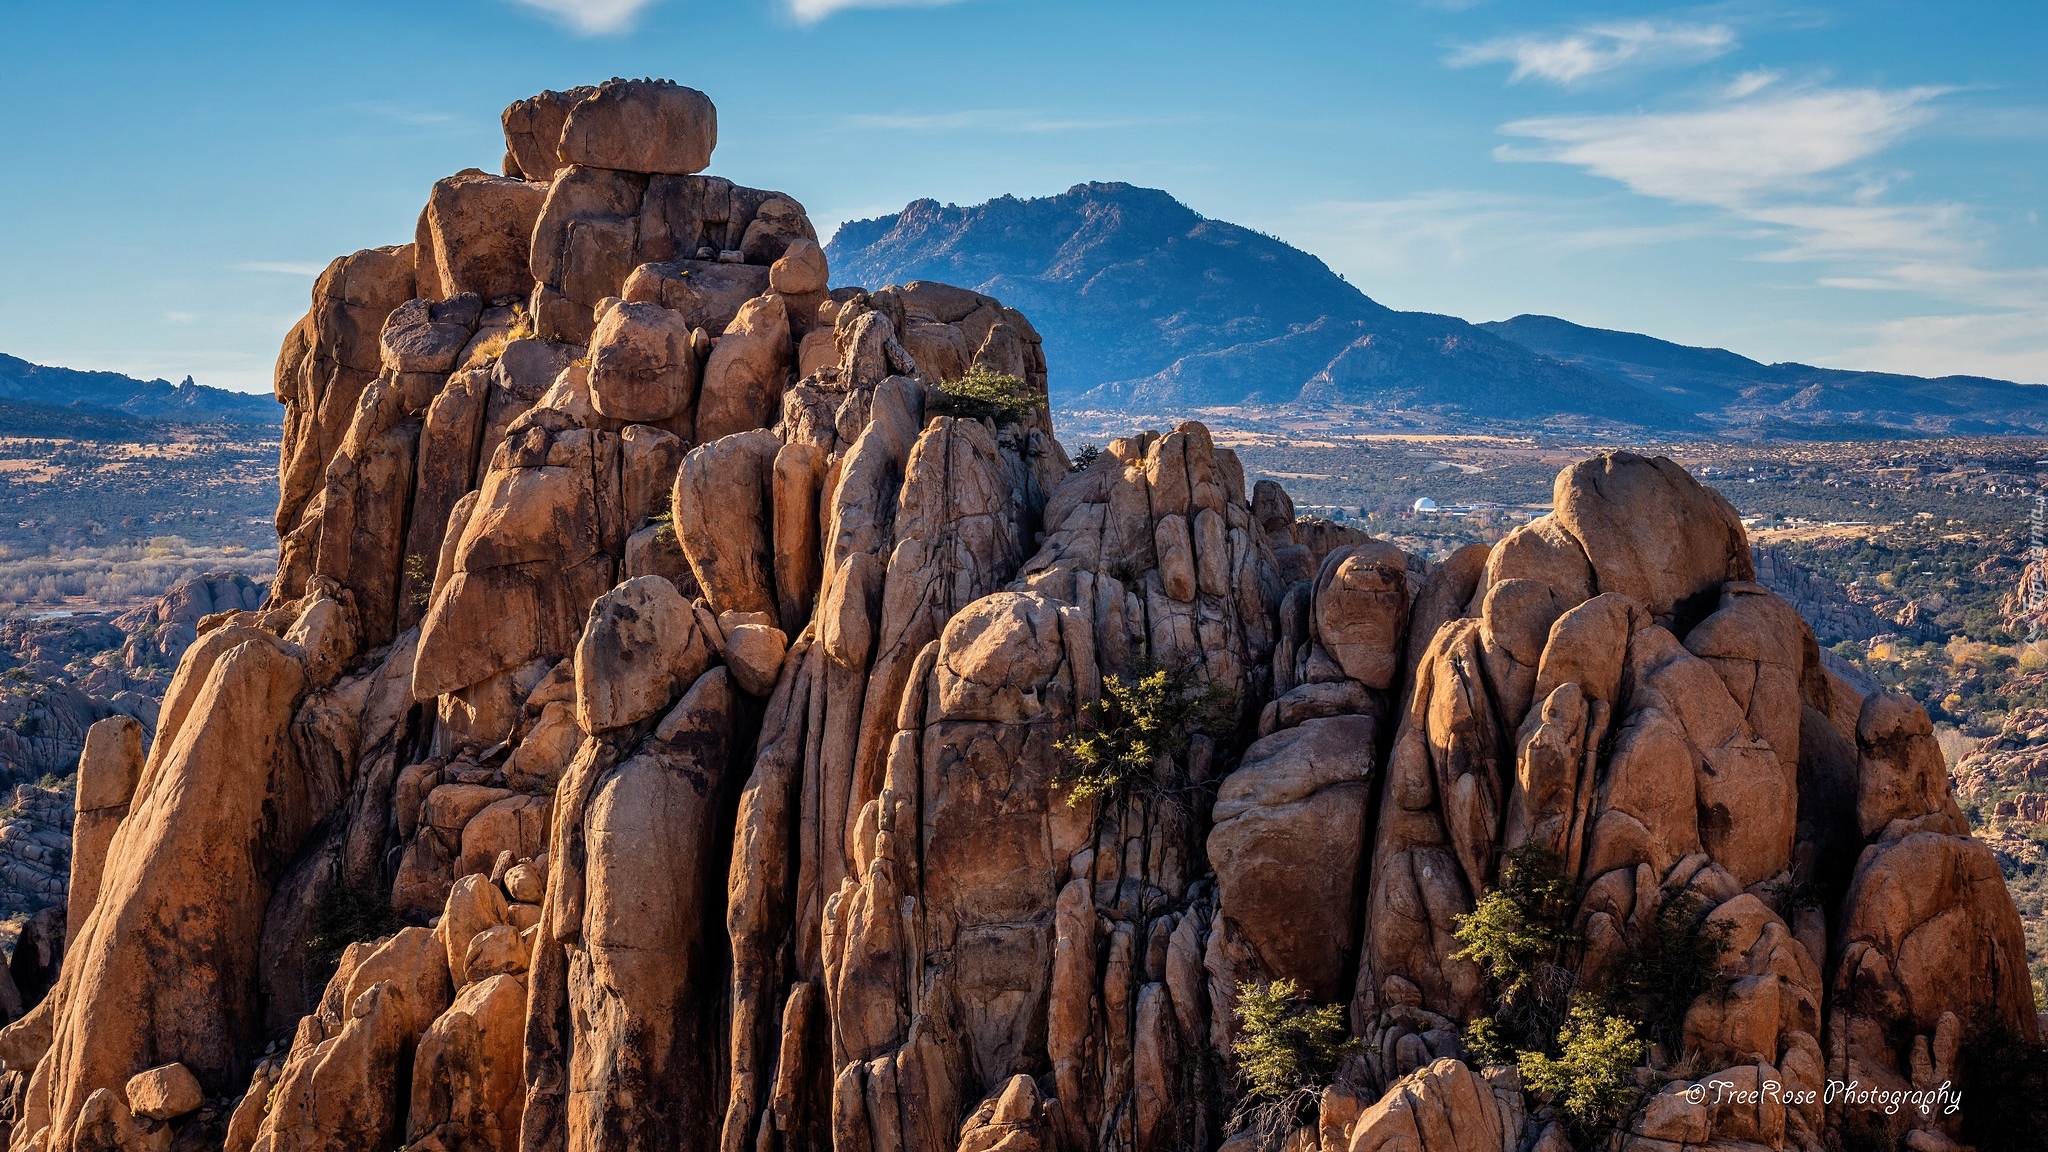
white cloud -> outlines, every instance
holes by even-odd
[[[1993,255],[1993,231],[1970,205],[1947,201],[1898,202],[1894,194],[1911,174],[1877,166],[1881,155],[1912,131],[1935,120],[1941,88],[1880,89],[1782,85],[1772,72],[1745,73],[1689,110],[1531,119],[1504,124],[1503,133],[1537,143],[1496,149],[1501,160],[1559,162],[1614,181],[1636,193],[1676,204],[1711,208],[1699,223],[1765,246],[1752,259],[1813,268],[1813,286],[1841,291],[1897,293],[1917,315],[1901,316],[1851,329],[1839,363],[1926,375],[1966,373],[2048,382],[2048,268],[2001,267]]]
[[[655,0],[514,0],[519,4],[545,13],[581,35],[599,35],[628,31],[641,11]]]
[[[815,23],[844,10],[915,7],[937,7],[959,2],[961,0],[783,0],[784,6],[792,17],[803,23]]]
[[[1510,122],[1500,129],[1507,135],[1541,141],[1530,147],[1502,146],[1495,154],[1504,160],[1562,162],[1620,182],[1637,192],[1680,203],[1740,207],[1773,195],[1823,189],[1817,179],[1874,155],[1933,117],[1929,102],[1945,90],[1926,86],[1900,90],[1805,88],[1772,92],[1769,84],[1756,84],[1745,76],[1707,108],[1679,112],[1540,118]]]
[[[1377,282],[1413,274],[1423,268],[1471,264],[1513,249],[1536,251],[1553,258],[1602,248],[1639,246],[1698,237],[1708,229],[1698,221],[1656,225],[1618,225],[1605,218],[1603,206],[1576,199],[1550,199],[1512,194],[1443,190],[1378,201],[1331,201],[1305,205],[1274,224],[1280,234],[1314,238],[1306,246]]]
[[[315,262],[253,261],[240,263],[231,266],[234,270],[309,277],[316,277],[324,271],[327,264]]]
[[[1867,327],[1863,344],[1845,353],[1844,360],[1849,363],[1926,376],[1968,374],[2048,385],[2048,301],[2036,301],[2033,308],[1895,318]]]
[[[1854,203],[1797,203],[1748,206],[1741,212],[1742,218],[1781,229],[1787,246],[1757,258],[1780,262],[1866,256],[1896,258],[1959,257],[1971,249],[1979,232],[1972,213],[1965,204],[1943,202],[1892,206]]]
[[[1151,126],[1181,121],[1146,118],[1062,118],[1031,110],[1011,109],[966,109],[942,113],[854,114],[844,117],[845,123],[855,128],[907,131],[961,131],[1031,133],[1054,133]]]
[[[1591,24],[1569,33],[1525,34],[1499,37],[1456,50],[1446,62],[1459,67],[1488,63],[1513,63],[1510,83],[1532,78],[1569,86],[1624,67],[1693,63],[1715,58],[1738,46],[1733,28],[1722,24],[1695,24],[1640,20]]]

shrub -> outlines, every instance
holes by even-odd
[[[1127,675],[1102,677],[1102,699],[1084,705],[1078,730],[1055,744],[1067,762],[1053,785],[1067,790],[1069,804],[1120,799],[1133,788],[1152,794],[1170,791],[1183,782],[1179,764],[1194,736],[1222,724],[1228,694],[1218,686],[1200,684],[1190,670],[1142,665]]]
[[[1240,983],[1237,987],[1239,1035],[1231,1050],[1237,1059],[1241,1101],[1231,1121],[1234,1129],[1248,1122],[1260,1132],[1284,1131],[1300,1121],[1303,1113],[1333,1079],[1340,1062],[1354,1044],[1347,1037],[1344,1007],[1340,1005],[1318,1005],[1308,999],[1293,979],[1263,983]]]
[[[1082,445],[1071,461],[1071,471],[1080,472],[1091,466],[1100,457],[1100,448],[1092,443]]]
[[[1479,1042],[1548,1051],[1563,1020],[1575,980],[1568,960],[1581,941],[1568,927],[1576,896],[1576,885],[1561,875],[1561,863],[1555,854],[1535,844],[1525,844],[1503,857],[1497,884],[1479,900],[1473,911],[1458,918],[1453,934],[1464,946],[1452,956],[1480,964],[1493,988],[1497,1011],[1487,1027],[1493,1030]],[[1505,1047],[1494,1048],[1498,1062],[1505,1062]]]
[[[1638,1095],[1633,1069],[1650,1047],[1631,1020],[1608,1012],[1592,998],[1581,996],[1573,1003],[1568,1019],[1559,1032],[1559,1054],[1555,1059],[1540,1052],[1524,1052],[1518,1061],[1526,1090],[1548,1097],[1569,1116],[1583,1134],[1597,1138],[1628,1114]]]
[[[417,553],[407,554],[404,565],[404,573],[413,583],[410,599],[415,607],[425,609],[431,602],[435,572],[423,556]]]
[[[1705,920],[1706,900],[1696,889],[1687,888],[1668,894],[1644,938],[1624,953],[1616,976],[1605,998],[1612,1007],[1646,1023],[1650,1036],[1676,1051],[1681,1046],[1684,1015],[1694,1000],[1728,982],[1719,970],[1720,959],[1729,946],[1730,925]]]
[[[488,337],[473,349],[466,365],[477,365],[501,356],[510,343],[519,340],[532,338],[535,333],[530,317],[523,306],[515,303],[513,307],[513,323],[509,329]]]
[[[385,895],[373,889],[362,889],[338,882],[315,911],[311,928],[306,940],[309,978],[323,986],[337,969],[342,954],[349,944],[377,940],[394,933],[406,926],[392,910]]]
[[[938,384],[940,396],[933,399],[936,412],[975,420],[987,419],[999,426],[1023,421],[1040,408],[1040,399],[1025,381],[1015,376],[993,372],[977,364],[960,379]]]
[[[1961,1049],[1963,1116],[1961,1139],[1984,1152],[2018,1152],[2022,1149],[2037,1149],[2039,1134],[2048,1131],[2048,1045],[2027,1042],[1998,1018],[1995,1009],[1986,1008],[1977,1016]]]
[[[1481,1067],[1515,1063],[1520,1056],[1501,1034],[1498,1021],[1493,1016],[1480,1016],[1474,1018],[1464,1031],[1462,1039],[1471,1063]]]

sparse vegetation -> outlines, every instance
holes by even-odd
[[[1694,889],[1688,888],[1667,894],[1643,939],[1629,949],[1603,997],[1609,1005],[1644,1023],[1649,1037],[1677,1051],[1681,1044],[1684,1014],[1695,999],[1727,983],[1718,966],[1728,948],[1731,929],[1727,923],[1707,920],[1706,899]]]
[[[500,357],[511,342],[533,338],[535,332],[530,317],[523,305],[515,303],[513,307],[513,322],[510,328],[499,332],[478,343],[472,350],[466,364],[471,367]]]
[[[1590,1144],[1599,1140],[1631,1110],[1640,1092],[1634,1081],[1634,1068],[1647,1052],[1650,1044],[1639,1035],[1635,1022],[1605,1009],[1591,996],[1577,997],[1558,1036],[1559,1055],[1552,1057],[1540,1052],[1523,1052],[1518,1061],[1526,1091],[1545,1097],[1561,1109]]]
[[[1183,759],[1192,739],[1224,724],[1228,698],[1223,688],[1201,682],[1191,671],[1145,664],[1122,676],[1103,676],[1101,700],[1084,705],[1078,730],[1055,745],[1067,761],[1054,786],[1066,791],[1069,805],[1120,799],[1132,790],[1153,794],[1171,791],[1184,782]]]
[[[1071,460],[1071,470],[1075,472],[1083,471],[1089,467],[1099,458],[1101,451],[1095,443],[1086,443],[1081,446]]]
[[[1511,1051],[1549,1049],[1564,1019],[1576,983],[1570,958],[1581,942],[1568,926],[1576,899],[1576,886],[1562,876],[1557,856],[1538,845],[1528,843],[1506,854],[1501,863],[1498,882],[1457,925],[1454,933],[1463,946],[1453,957],[1473,961],[1485,970],[1495,998],[1495,1015],[1476,1019],[1467,1031],[1467,1045],[1487,1063],[1512,1063]]]
[[[322,986],[338,967],[341,955],[350,943],[377,940],[396,932],[405,926],[392,910],[384,894],[373,889],[361,889],[338,882],[317,909],[306,942],[309,982]]]
[[[57,607],[128,606],[155,596],[181,577],[230,567],[263,577],[275,563],[277,538],[272,520],[277,500],[278,429],[274,426],[195,426],[133,421],[135,440],[90,442],[0,436],[0,461],[7,462],[8,483],[0,488],[0,614],[18,606]]]
[[[2048,1133],[2048,1044],[2027,1042],[1996,1016],[1995,1010],[1985,1009],[1973,1023],[1960,1052],[1965,1103],[1962,1139],[1982,1152],[2038,1152],[2041,1133]],[[1971,1102],[1993,1101],[1991,1106],[1969,1106]]]
[[[1485,970],[1495,1005],[1493,1014],[1473,1019],[1463,1037],[1468,1056],[1477,1064],[1517,1064],[1523,1072],[1525,1090],[1558,1106],[1585,1139],[1596,1142],[1627,1113],[1635,1098],[1634,1069],[1658,1039],[1675,1052],[1681,1049],[1683,1016],[1693,1001],[1723,980],[1717,965],[1727,946],[1728,926],[1706,920],[1703,896],[1689,888],[1667,895],[1644,937],[1623,953],[1616,972],[1596,993],[1579,988],[1576,974],[1583,942],[1568,926],[1579,896],[1575,885],[1561,875],[1556,855],[1527,844],[1503,858],[1498,883],[1456,922],[1455,934],[1463,946],[1454,956],[1477,963]]]
[[[431,601],[434,577],[434,571],[423,555],[413,553],[407,555],[404,564],[404,574],[413,583],[409,598],[416,608],[425,609]]]
[[[1232,1050],[1237,1061],[1240,1101],[1230,1123],[1233,1129],[1251,1128],[1268,1135],[1282,1133],[1301,1121],[1333,1078],[1343,1057],[1356,1043],[1348,1040],[1344,1008],[1340,1005],[1317,1005],[1291,980],[1238,984],[1235,1014],[1240,1032]]]
[[[940,394],[933,402],[936,412],[971,419],[986,419],[999,426],[1022,421],[1032,415],[1043,403],[1025,381],[1015,376],[994,372],[977,364],[958,380],[942,382],[938,385]]]

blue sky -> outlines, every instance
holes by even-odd
[[[2048,245],[2039,219],[2048,193],[2048,6],[2037,2],[1636,5],[1397,0],[1142,3],[1120,0],[449,0],[432,3],[132,5],[79,0],[66,5],[7,3],[0,103],[11,109],[0,214],[0,351],[44,362],[266,391],[280,338],[305,307],[313,273],[337,253],[408,240],[432,180],[468,166],[498,170],[502,105],[533,92],[621,75],[664,75],[709,92],[721,111],[714,173],[796,195],[825,233],[842,220],[887,213],[922,195],[958,203],[1053,193],[1081,180],[1123,180],[1166,189],[1200,212],[1270,232],[1321,257],[1382,303],[1485,320],[1534,311],[1782,361],[2048,381]]]

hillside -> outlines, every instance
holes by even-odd
[[[254,395],[196,384],[189,376],[176,386],[162,379],[144,381],[114,372],[88,371],[34,364],[13,356],[0,354],[0,401],[10,402],[0,406],[0,435],[49,435],[66,433],[50,430],[51,414],[43,410],[80,411],[149,420],[194,423],[221,422],[275,424],[282,420],[283,408],[269,395]],[[126,431],[126,425],[107,424],[108,432]]]
[[[1392,311],[1372,300],[1313,256],[1254,230],[1200,216],[1164,192],[1118,183],[1090,183],[1041,199],[1002,198],[966,208],[920,199],[894,215],[844,224],[826,248],[838,280],[870,288],[928,278],[961,284],[1017,302],[1043,329],[1056,406],[1166,415],[1195,408],[1352,409],[1357,419],[1463,427],[1599,427],[1665,434],[1836,440],[1904,436],[2048,433],[2048,390],[1971,376],[1934,379],[1758,362],[1725,351],[1689,348],[1639,335],[1586,328],[1542,316],[1476,325],[1450,316]]]
[[[1693,411],[1720,413],[1720,422],[1731,429],[1783,420],[1799,423],[1818,438],[1855,439],[1891,430],[1911,430],[1932,435],[1998,435],[2039,433],[2048,427],[2048,388],[1973,376],[1918,377],[1893,373],[1837,370],[1796,363],[1764,364],[1726,350],[1685,346],[1638,334],[1586,327],[1548,316],[1524,315],[1477,326],[1551,358],[1660,390]]]
[[[1538,354],[1453,317],[1392,311],[1367,297],[1310,254],[1250,229],[1201,217],[1163,191],[1095,182],[1043,199],[1003,198],[964,208],[921,199],[896,215],[842,225],[826,251],[839,280],[871,288],[923,279],[966,285],[1016,303],[1044,331],[1055,403],[1143,412],[1226,405],[1355,404],[1439,414],[1536,421],[1562,415],[1605,419],[1623,388],[1629,409],[1649,414],[1663,427],[1698,429],[1699,423],[1654,395]]]

